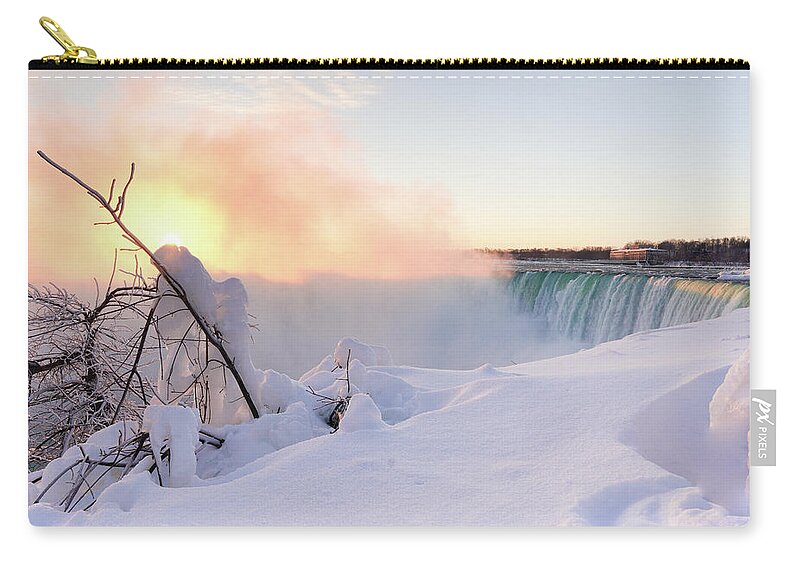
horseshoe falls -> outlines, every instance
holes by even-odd
[[[682,269],[679,275],[666,274],[677,269],[632,267],[628,271],[610,272],[593,271],[576,264],[568,267],[509,271],[505,265],[500,272],[478,277],[451,276],[399,281],[345,278],[326,275],[312,277],[301,283],[282,283],[253,278],[246,279],[251,314],[259,315],[259,329],[253,331],[253,356],[256,365],[298,377],[320,362],[340,338],[347,336],[389,347],[396,364],[439,369],[474,369],[486,363],[503,366],[561,356],[636,332],[718,317],[737,308],[749,306],[749,284],[694,277],[698,268]]]
[[[509,290],[521,309],[547,321],[549,326],[566,336],[595,344],[620,338],[635,332],[712,319],[749,305],[749,284],[726,282],[703,279],[627,274],[592,273],[552,271],[528,271],[514,274],[509,283]]]

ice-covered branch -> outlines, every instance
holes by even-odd
[[[112,221],[122,232],[124,237],[134,245],[136,249],[144,252],[172,291],[178,296],[208,341],[218,352],[237,384],[248,407],[250,412],[254,418],[259,418],[259,411],[232,356],[225,345],[225,340],[218,331],[213,329],[202,314],[197,309],[181,284],[162,263],[154,253],[127,227],[122,218],[124,210],[127,191],[134,177],[135,165],[131,163],[131,170],[129,178],[115,206],[111,205],[110,201],[113,197],[113,184],[108,199],[67,169],[54,161],[40,150],[36,153],[50,165],[71,179],[84,189],[110,215]]]

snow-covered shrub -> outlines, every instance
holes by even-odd
[[[201,424],[198,409],[176,406],[150,405],[145,411],[142,427],[142,431],[148,433],[159,477],[164,486],[173,487],[190,486],[196,472],[196,449],[199,445],[199,429]],[[166,454],[168,450],[168,458],[162,458],[162,453]]]
[[[198,259],[184,247],[164,246],[155,252],[154,259],[173,280],[160,279],[151,299],[152,341],[158,356],[141,384],[152,377],[151,397],[146,408],[140,403],[141,432],[136,424],[122,422],[93,434],[83,445],[71,447],[64,456],[50,463],[29,491],[32,500],[66,510],[82,509],[94,504],[99,492],[129,473],[147,475],[156,483],[170,488],[195,485],[200,477],[226,473],[249,460],[291,444],[340,429],[350,431],[382,428],[385,416],[395,421],[404,416],[403,407],[415,393],[405,381],[372,367],[392,364],[388,350],[350,338],[341,339],[332,353],[299,381],[273,370],[256,370],[251,359],[246,289],[237,278],[216,282]],[[243,400],[242,386],[248,391],[261,417],[255,420]],[[233,381],[231,364],[224,361],[227,355],[243,383]],[[219,341],[218,345],[207,342],[209,333]],[[223,449],[226,438],[232,438],[227,449]],[[146,329],[137,338],[146,338]]]
[[[121,477],[124,471],[124,463],[117,467],[110,465],[118,457],[117,450],[138,436],[138,423],[127,421],[121,421],[92,434],[84,443],[70,447],[62,456],[50,462],[41,473],[41,477],[29,485],[29,503],[46,503],[66,511],[71,511],[84,509],[91,505],[103,490]]]
[[[376,367],[391,365],[392,360],[391,355],[384,347],[367,344],[352,338],[345,338],[338,343],[333,353],[323,358],[319,364],[302,376],[300,382],[322,402],[326,414],[330,414],[330,407],[344,400],[351,400],[357,393],[368,396],[380,412],[382,421],[393,424],[406,419],[413,414],[414,402],[419,391],[402,379]],[[347,404],[345,416],[351,412]],[[365,358],[370,364],[365,364],[360,358]]]
[[[343,429],[347,425],[347,430],[366,429],[358,426],[367,425],[378,427],[386,422],[395,423],[410,416],[408,405],[417,394],[417,390],[400,378],[373,367],[392,365],[391,356],[386,348],[367,344],[352,338],[344,338],[338,342],[332,354],[324,357],[320,363],[301,377],[300,384],[320,402],[317,407],[325,421],[335,429]]]
[[[30,286],[28,290],[28,364],[29,460],[32,465],[42,464],[61,455],[74,443],[83,441],[93,433],[107,427],[120,419],[139,419],[139,411],[149,396],[133,380],[136,373],[151,357],[150,343],[142,347],[142,353],[136,357],[138,346],[148,341],[144,327],[129,327],[126,323],[138,321],[157,295],[155,287],[141,279],[135,279],[133,283],[125,286],[110,288],[92,304],[65,290],[52,285],[42,288]]]
[[[260,371],[253,364],[250,349],[251,338],[247,310],[247,294],[240,280],[232,278],[219,282],[212,278],[199,259],[193,256],[187,248],[167,244],[155,252],[155,257],[181,286],[188,301],[195,309],[201,321],[221,339],[259,413],[266,414],[285,410],[294,402],[315,403],[304,384],[272,370]],[[239,386],[232,378],[231,367],[222,362],[220,351],[204,342],[204,332],[193,315],[186,309],[180,297],[168,296],[162,299],[158,307],[159,334],[163,345],[156,401],[166,404],[181,404],[199,409],[203,423],[217,426],[250,421],[252,417]],[[352,347],[373,361],[387,362],[388,352],[352,340]],[[172,288],[161,281],[160,290],[167,294]]]
[[[220,282],[215,281],[206,270],[201,261],[190,253],[188,248],[165,244],[155,252],[155,257],[179,284],[202,323],[198,322],[178,296],[165,296],[158,305],[159,336],[162,340],[163,352],[157,386],[158,401],[167,404],[179,403],[198,408],[204,423],[215,425],[241,422],[253,418],[243,398],[242,391],[233,377],[231,367],[224,362],[219,350],[207,344],[202,324],[206,325],[220,339],[240,375],[249,394],[258,394],[264,375],[253,366],[249,348],[250,330],[246,308],[247,296],[243,284],[237,279],[230,279]],[[174,289],[164,280],[160,280],[160,291],[167,293]]]

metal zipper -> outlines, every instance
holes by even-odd
[[[145,58],[122,58],[108,59],[98,58],[93,49],[76,45],[55,21],[43,16],[38,22],[64,50],[64,54],[47,56],[29,63],[29,69],[78,68],[137,69],[371,69],[538,69],[544,70],[577,69],[722,69],[750,70],[750,65],[746,60],[729,58],[660,58],[654,59],[602,58],[526,59],[492,58],[449,58],[427,59],[360,58],[299,59],[279,58],[229,58],[207,59]]]

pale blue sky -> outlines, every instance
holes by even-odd
[[[635,239],[691,238],[749,234],[749,118],[747,73],[710,72],[711,79],[690,78],[691,73],[662,73],[616,72],[635,79],[599,79],[602,73],[582,72],[547,72],[547,79],[511,79],[512,72],[482,72],[483,79],[380,80],[381,91],[358,106],[339,111],[345,131],[362,144],[371,173],[382,180],[404,186],[434,183],[452,196],[465,239],[473,246],[525,247],[536,246],[616,245]]]

